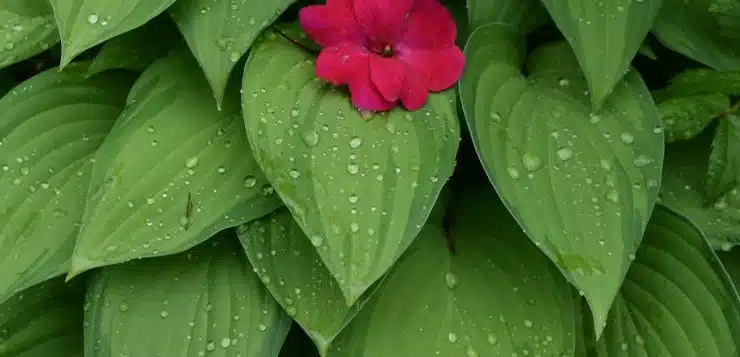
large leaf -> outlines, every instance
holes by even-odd
[[[199,357],[204,356],[276,357],[292,322],[263,287],[257,276],[252,272],[232,233],[217,238],[179,255],[144,260],[103,268],[93,279],[89,288],[85,318],[90,324],[85,336],[86,356],[106,357],[135,356]]]
[[[473,30],[480,26],[490,22],[506,23],[516,27],[526,33],[536,28],[550,20],[549,16],[544,8],[539,1],[535,0],[466,0],[469,25],[470,29]]]
[[[119,0],[115,1],[93,0],[50,0],[62,40],[62,52],[61,65],[65,66],[75,57],[85,51],[109,39],[134,29],[144,24],[168,8],[176,0]]]
[[[662,43],[673,50],[716,69],[725,70],[740,70],[740,49],[737,45],[737,38],[728,37],[720,31],[721,26],[719,20],[718,14],[711,9],[720,1],[712,0],[664,0],[664,4],[656,17],[652,31]]]
[[[701,229],[713,247],[717,248],[728,249],[740,242],[740,194],[740,187],[735,187],[715,201],[708,201],[704,194],[707,180],[708,164],[710,153],[711,138],[706,135],[702,135],[691,141],[669,146],[667,150],[661,190],[661,203],[687,217]]]
[[[424,223],[443,185],[452,173],[460,136],[453,98],[449,92],[431,95],[423,109],[411,113],[400,109],[370,118],[353,108],[347,94],[316,79],[313,56],[275,34],[270,34],[254,46],[246,65],[243,86],[243,112],[248,136],[258,162],[296,220],[318,251],[325,264],[338,281],[348,303],[352,303],[389,268],[416,236]]]
[[[62,279],[55,279],[35,286],[21,293],[14,296],[0,305],[0,356],[7,357],[83,357],[83,318],[84,284],[73,283],[67,286]]]
[[[287,312],[309,335],[321,353],[325,354],[331,342],[341,330],[356,313],[361,305],[357,303],[351,307],[347,306],[339,285],[322,263],[319,255],[287,209],[283,208],[262,219],[253,221],[239,228],[239,236],[247,256],[269,290]]]
[[[698,135],[720,114],[729,109],[730,105],[730,99],[726,94],[718,93],[712,93],[708,94],[694,94],[686,96],[680,96],[666,99],[658,103],[659,112],[664,125],[665,137],[667,142],[688,140]]]
[[[196,245],[222,229],[239,225],[269,213],[280,204],[251,155],[238,110],[236,92],[220,113],[213,104],[206,82],[189,53],[182,49],[152,65],[137,81],[128,98],[128,106],[97,153],[83,224],[74,252],[70,276],[91,268],[113,264],[137,258],[178,253]]]
[[[45,280],[64,273],[67,269],[82,218],[94,154],[123,108],[127,92],[132,82],[129,77],[111,74],[85,79],[87,65],[83,63],[71,66],[61,73],[55,67],[24,82],[0,100],[0,272],[0,303],[16,292]]]
[[[243,0],[178,0],[168,11],[176,23],[203,70],[214,94],[217,104],[221,105],[229,76],[237,62],[247,51],[262,30],[272,23],[294,0],[261,0],[257,1]]]
[[[696,94],[719,93],[736,96],[740,95],[740,71],[720,71],[703,68],[698,69],[690,69],[680,73],[671,79],[668,86],[654,94],[654,96],[670,97],[687,96]]]
[[[587,80],[591,101],[595,109],[599,109],[627,72],[631,62],[649,31],[663,0],[646,0],[624,1],[617,0],[595,1],[542,0],[558,27],[565,36],[573,49]]]
[[[630,71],[598,113],[591,113],[584,80],[574,57],[565,42],[548,45],[532,54],[529,81],[520,75],[521,53],[516,49],[520,43],[510,27],[492,24],[479,27],[466,45],[467,69],[460,84],[460,93],[466,118],[475,146],[491,181],[529,236],[557,265],[571,282],[585,295],[593,311],[597,333],[603,328],[608,311],[637,248],[657,197],[663,156],[663,138],[660,118],[648,91],[636,72]]]
[[[451,206],[448,234],[455,243],[455,254],[451,254],[447,247],[445,234],[439,221],[429,220],[417,239],[395,266],[367,304],[339,337],[329,357],[434,356],[444,357],[473,356],[571,356],[576,346],[576,318],[571,287],[554,266],[525,236],[489,187],[453,192],[457,197]]]
[[[596,348],[596,356],[603,357],[621,356],[640,357],[718,357],[737,356],[740,351],[740,301],[731,281],[714,253],[698,229],[687,220],[675,213],[659,206],[652,216],[646,235],[626,278],[609,317],[609,322]]]
[[[54,21],[54,16],[48,0],[0,0],[0,38],[3,42],[0,46],[0,68],[25,60],[47,49],[59,41],[59,36]]]
[[[706,188],[706,196],[709,201],[715,200],[740,185],[740,116],[732,114],[721,119],[718,123],[709,159],[709,163]]]

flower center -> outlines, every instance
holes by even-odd
[[[391,45],[385,45],[379,54],[383,57],[392,57],[394,53],[393,49]]]

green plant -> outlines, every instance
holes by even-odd
[[[493,0],[443,1],[457,27],[433,0],[328,0],[331,11],[307,0],[0,0],[0,357],[175,357],[206,356],[277,357],[310,356],[345,357],[428,356],[595,357],[734,357],[740,355],[740,207],[740,3],[736,0]],[[355,9],[341,16],[344,4]],[[402,24],[405,38],[394,32]]]

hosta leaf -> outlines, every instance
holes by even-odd
[[[262,0],[258,1],[242,0],[179,0],[168,10],[187,42],[191,50],[204,72],[216,99],[217,105],[221,105],[229,76],[237,62],[246,52],[262,30],[272,23],[294,0]]]
[[[99,357],[146,356],[198,357],[205,356],[276,357],[292,322],[264,288],[244,257],[233,234],[227,234],[179,255],[142,260],[104,268],[95,275],[88,290],[85,318],[90,324],[86,333],[86,355]]]
[[[740,351],[740,300],[719,260],[698,229],[687,220],[675,213],[659,206],[653,214],[645,237],[620,291],[609,317],[609,321],[602,337],[596,347],[596,356],[665,357],[716,357],[737,356]]]
[[[348,307],[338,283],[333,278],[322,262],[320,257],[286,208],[282,208],[263,218],[249,223],[239,228],[239,236],[247,256],[269,290],[286,311],[309,335],[323,355],[332,341],[339,332],[362,306],[358,304]]]
[[[453,171],[455,155],[459,144],[459,130],[453,99],[449,92],[431,95],[425,107],[412,113],[399,109],[369,119],[353,108],[347,95],[315,78],[314,57],[273,33],[254,46],[246,65],[243,84],[243,113],[249,138],[260,166],[301,227],[318,251],[324,263],[339,282],[348,304],[352,303],[391,266],[419,232],[444,184]]]
[[[91,0],[50,0],[62,40],[62,54],[61,63],[63,67],[75,57],[85,51],[107,40],[141,26],[168,8],[176,0],[123,0],[113,1]]]
[[[159,16],[143,26],[106,41],[99,52],[93,60],[88,71],[90,75],[114,69],[124,69],[141,72],[158,59],[167,55],[173,44],[179,44],[179,35],[175,26],[166,16]]]
[[[727,95],[719,93],[711,94],[696,94],[685,96],[666,99],[658,103],[658,109],[664,125],[666,142],[682,141],[691,139],[699,134],[721,113],[729,109],[730,105],[730,99]]]
[[[723,70],[740,70],[740,49],[737,45],[737,39],[726,36],[720,31],[720,24],[716,13],[712,11],[712,4],[718,4],[717,0],[664,0],[664,4],[655,19],[652,30],[658,39],[665,45],[673,50],[716,69]]]
[[[532,54],[529,81],[520,75],[521,55],[517,50],[518,41],[509,27],[492,24],[478,28],[466,45],[467,69],[460,84],[460,93],[467,122],[477,151],[491,181],[529,236],[558,266],[569,280],[585,295],[592,309],[597,333],[602,329],[609,309],[640,240],[657,197],[663,154],[663,138],[660,118],[647,90],[635,71],[630,71],[597,113],[591,113],[584,80],[572,52],[564,42],[547,45]]]
[[[548,13],[538,0],[466,0],[467,7],[469,26],[471,30],[490,22],[506,23],[518,28],[525,33],[530,31],[550,20]]]
[[[336,346],[328,353],[330,357],[432,356],[447,357],[470,356],[571,356],[575,348],[575,317],[570,286],[548,259],[527,239],[489,187],[454,193],[457,197],[451,206],[449,234],[455,243],[457,253],[451,254],[447,247],[445,234],[439,222],[429,220],[417,239],[395,266],[367,304],[336,340]]]
[[[231,97],[220,113],[213,104],[206,82],[192,57],[184,49],[156,62],[140,77],[129,95],[128,106],[97,153],[83,224],[74,252],[70,276],[85,270],[138,258],[181,252],[205,240],[219,230],[241,224],[269,213],[280,204],[251,156],[238,110],[237,97]]]
[[[543,3],[573,49],[587,80],[591,101],[595,109],[599,109],[606,99],[614,89],[628,70],[631,62],[649,31],[663,0],[607,1],[581,1],[543,0]]]
[[[22,61],[44,51],[53,45],[59,42],[59,36],[54,21],[54,16],[48,0],[0,0],[0,38],[2,38],[2,45],[0,45],[0,68]]]
[[[715,201],[708,201],[704,194],[708,169],[708,163],[710,148],[710,140],[707,140],[706,135],[702,135],[691,141],[670,145],[666,151],[666,157],[661,190],[661,203],[687,217],[700,228],[714,248],[729,249],[740,242],[740,235],[736,232],[740,231],[740,187],[735,187]]]
[[[0,305],[0,356],[7,357],[83,357],[83,318],[84,284],[75,283],[68,285],[61,279],[55,279],[40,284],[14,296]]]
[[[712,201],[727,193],[733,188],[740,184],[740,117],[736,115],[732,114],[721,119],[717,127],[709,159],[708,173],[706,187],[706,195],[708,200]]]
[[[17,292],[52,277],[62,274],[67,270],[82,216],[92,166],[92,157],[123,108],[127,92],[133,80],[120,74],[101,75],[85,80],[87,65],[82,63],[68,67],[63,73],[53,68],[24,82],[0,100],[0,272],[0,303]]]
[[[715,93],[721,93],[736,96],[740,95],[740,71],[718,71],[704,68],[702,69],[692,69],[682,72],[671,79],[669,85],[658,93],[658,95],[670,97],[687,96],[696,94]]]

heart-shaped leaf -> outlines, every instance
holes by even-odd
[[[599,112],[592,113],[586,93],[586,84],[575,58],[565,42],[555,43],[539,49],[532,55],[529,68],[530,77],[526,80],[521,74],[521,41],[508,26],[492,24],[480,27],[471,37],[465,49],[468,63],[460,85],[460,95],[473,142],[490,179],[509,208],[536,245],[548,255],[588,300],[593,312],[597,335],[603,328],[608,311],[637,248],[657,197],[662,163],[664,142],[659,115],[647,89],[636,72],[629,72]]]
[[[564,35],[573,49],[588,82],[588,89],[594,109],[599,109],[627,72],[632,60],[637,53],[649,31],[656,15],[664,0],[646,0],[624,1],[617,0],[593,1],[542,0],[559,29]]]
[[[0,69],[24,60],[46,50],[59,41],[59,35],[54,22],[54,15],[48,0],[18,0],[14,1],[0,1],[0,37],[3,41],[0,47]]]
[[[93,156],[124,106],[127,91],[133,81],[131,77],[120,74],[107,74],[86,79],[87,63],[76,63],[62,72],[54,68],[37,75],[18,86],[0,100],[0,272],[0,303],[14,294],[35,284],[66,272],[82,218],[93,161]]]
[[[525,236],[490,188],[485,186],[453,192],[455,198],[450,208],[447,238],[439,222],[430,220],[421,232],[419,237],[394,267],[367,304],[338,338],[328,357],[428,356],[451,357],[468,356],[571,356],[576,346],[576,328],[572,289],[555,267]],[[452,239],[455,243],[455,254],[450,254],[445,239]]]
[[[269,213],[280,204],[251,155],[238,110],[236,92],[220,113],[213,104],[207,84],[195,61],[185,48],[155,63],[138,79],[129,95],[127,107],[97,153],[82,227],[74,252],[70,276],[92,268],[118,263],[133,259],[181,252],[196,245],[222,229],[239,225]]]
[[[260,166],[301,227],[318,251],[325,264],[339,283],[347,301],[351,305],[386,271],[414,239],[425,222],[442,187],[452,173],[460,136],[453,98],[449,92],[431,95],[423,109],[411,113],[400,109],[368,119],[351,106],[348,96],[315,78],[314,57],[283,38],[271,33],[254,46],[246,65],[243,83],[243,113],[249,139]]]
[[[85,355],[100,357],[136,356],[161,356],[194,357],[209,356],[276,357],[291,325],[290,319],[264,288],[244,257],[233,233],[213,238],[214,239],[179,255],[142,260],[104,268],[95,275],[89,288],[85,318],[90,324],[86,334]]]
[[[645,238],[629,271],[609,317],[609,321],[602,337],[596,347],[596,356],[603,357],[623,356],[638,357],[716,357],[737,356],[740,351],[740,301],[731,281],[718,259],[698,229],[687,220],[674,212],[659,206],[655,210],[648,226]]]
[[[279,16],[294,0],[261,0],[257,1],[241,0],[178,0],[168,11],[176,23],[194,55],[204,72],[214,94],[217,104],[221,105],[228,80],[231,73],[237,62],[247,51],[259,34]]]

